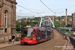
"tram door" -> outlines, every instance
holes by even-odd
[[[42,31],[40,29],[40,41],[42,41]]]
[[[42,42],[43,40],[43,30],[42,32]]]
[[[50,40],[51,38],[51,30],[50,32]]]
[[[52,38],[54,38],[54,30],[52,30]]]
[[[50,36],[50,31],[48,31],[49,39],[51,39]]]
[[[47,40],[47,31],[45,31],[45,40]]]
[[[43,31],[43,41],[45,41],[45,31]]]
[[[37,43],[41,42],[40,41],[40,31],[38,27],[37,29]]]

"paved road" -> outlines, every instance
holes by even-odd
[[[66,41],[63,37],[63,35],[58,32],[59,31],[54,30],[54,35],[55,33],[54,37],[55,38],[48,41],[38,44],[34,45],[21,45],[19,44],[14,46],[8,47],[1,49],[0,50],[62,50],[63,45],[64,45]],[[58,46],[62,46],[62,47],[58,47]]]

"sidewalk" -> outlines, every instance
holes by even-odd
[[[21,41],[16,41],[13,43],[8,44],[8,43],[9,42],[0,44],[0,49],[3,48],[10,46],[16,45],[21,43],[19,42]]]

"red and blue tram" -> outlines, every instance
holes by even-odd
[[[21,30],[21,39],[20,43],[23,44],[35,44],[41,42],[46,41],[54,37],[54,30],[50,29],[51,28],[41,27],[22,27]]]

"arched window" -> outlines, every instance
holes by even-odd
[[[8,11],[6,11],[8,10],[4,11],[4,27],[7,28],[7,19]]]

